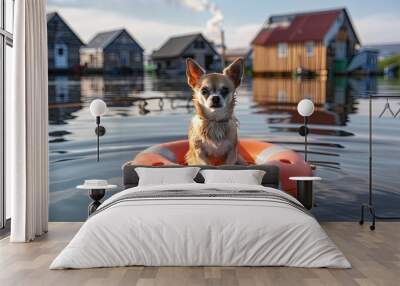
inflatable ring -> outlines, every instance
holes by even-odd
[[[243,159],[250,165],[268,164],[277,165],[280,169],[280,177],[281,189],[290,194],[296,197],[297,193],[296,188],[296,183],[288,179],[293,176],[312,176],[312,170],[309,164],[305,162],[302,156],[292,150],[270,143],[254,140],[239,140],[239,152]],[[189,147],[187,139],[179,141],[169,142],[162,144],[154,145],[137,154],[132,164],[141,165],[155,166],[170,165],[188,165],[185,161],[185,156]],[[219,165],[216,161],[214,165]]]

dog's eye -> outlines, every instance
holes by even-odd
[[[220,94],[225,97],[226,96],[229,94],[229,89],[226,87],[222,87],[220,91]]]
[[[208,96],[209,95],[209,91],[208,88],[202,88],[201,90],[201,94],[204,96]]]

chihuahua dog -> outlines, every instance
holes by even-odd
[[[230,65],[224,69],[222,74],[218,73],[214,73],[206,74],[205,70],[196,62],[192,59],[188,58],[186,62],[187,65],[186,74],[189,86],[193,89],[193,103],[197,114],[192,118],[189,130],[189,149],[186,156],[187,165],[245,164],[244,160],[238,155],[238,121],[234,115],[234,110],[236,98],[236,91],[240,84],[242,79],[244,67],[244,62],[242,58],[237,59]]]

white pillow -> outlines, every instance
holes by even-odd
[[[134,169],[137,173],[139,178],[138,186],[158,185],[173,184],[195,183],[194,179],[201,168],[197,167],[193,167],[171,168],[154,168],[138,167]]]
[[[206,183],[225,183],[257,185],[261,185],[264,176],[266,172],[262,170],[221,170],[210,169],[206,170],[203,170],[200,172],[204,178]]]

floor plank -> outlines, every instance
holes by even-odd
[[[176,286],[185,285],[204,286],[227,285],[232,286],[301,285],[308,286],[327,285],[384,286],[399,285],[398,274],[400,270],[400,222],[379,222],[375,231],[370,231],[367,225],[361,226],[353,222],[331,222],[322,224],[323,228],[343,252],[352,264],[353,268],[348,270],[338,269],[314,269],[279,267],[131,267],[108,268],[79,270],[65,270],[49,271],[48,267],[57,254],[63,249],[80,227],[82,223],[50,223],[49,233],[31,243],[25,244],[10,244],[7,238],[0,240],[0,285],[5,286],[30,285],[28,286],[43,285],[71,286],[76,285],[125,285],[148,286]]]

